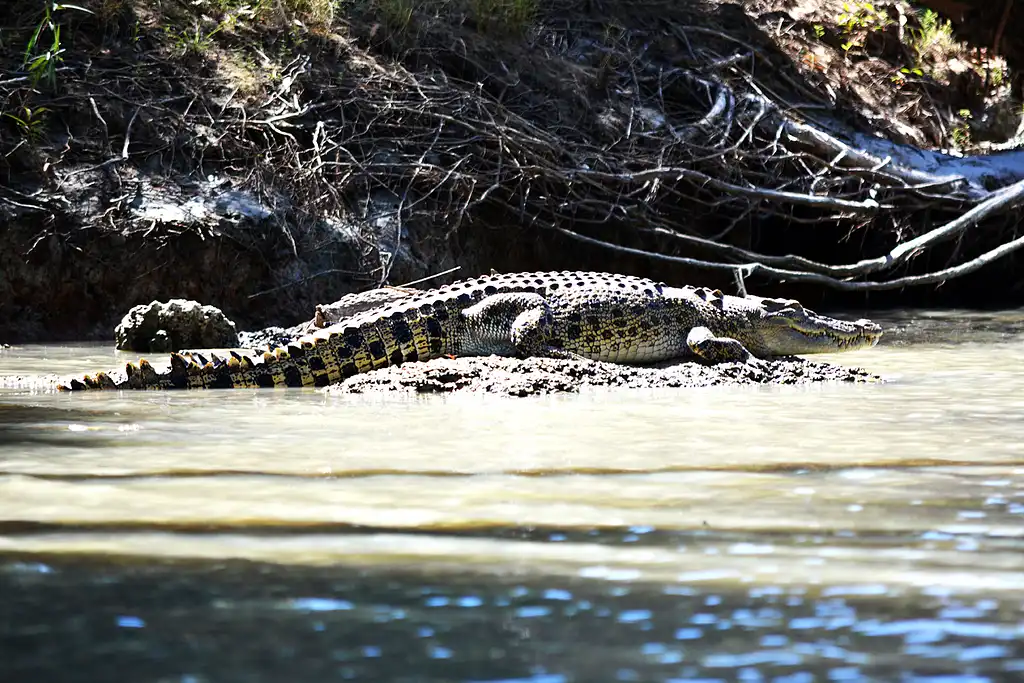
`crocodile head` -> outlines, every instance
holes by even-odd
[[[882,329],[878,324],[866,319],[850,322],[829,317],[805,308],[795,300],[748,296],[741,299],[732,296],[727,309],[740,309],[747,322],[746,328],[738,337],[751,352],[760,357],[841,352],[873,347],[878,342],[882,334]]]

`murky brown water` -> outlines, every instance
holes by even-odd
[[[878,349],[832,359],[866,367],[894,380],[882,385],[595,392],[573,397],[511,399],[480,395],[415,399],[332,397],[304,390],[68,395],[0,394],[0,593],[9,615],[0,627],[14,680],[99,680],[113,668],[134,681],[295,680],[491,680],[572,681],[704,679],[731,680],[1024,680],[1024,313],[915,314],[887,322],[893,331]],[[123,363],[108,347],[37,347],[0,350],[0,373],[80,372]]]

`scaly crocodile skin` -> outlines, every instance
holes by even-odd
[[[634,365],[694,356],[708,362],[735,361],[757,363],[758,357],[842,351],[874,346],[882,329],[870,321],[845,322],[812,313],[791,300],[727,296],[718,291],[692,287],[672,288],[638,276],[569,271],[490,275],[423,292],[353,316],[282,347],[256,356],[233,353],[230,358],[209,360],[197,354],[171,354],[169,370],[159,371],[146,361],[127,365],[125,373],[100,373],[60,384],[62,389],[136,389],[324,386],[350,376],[391,365],[450,356],[498,355],[523,357],[533,355],[579,357]]]

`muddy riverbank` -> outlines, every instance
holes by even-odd
[[[352,377],[326,390],[331,395],[349,394],[398,393],[414,394],[435,393],[490,393],[517,397],[561,393],[576,393],[587,388],[600,387],[641,388],[666,388],[771,384],[807,384],[817,382],[876,382],[882,380],[864,370],[793,358],[764,361],[757,367],[736,363],[726,363],[710,366],[694,362],[679,362],[647,366],[631,366],[593,361],[540,358],[519,359],[492,356],[479,358],[437,359],[429,362],[407,364]]]

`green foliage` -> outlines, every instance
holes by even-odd
[[[873,4],[866,2],[843,3],[843,12],[836,17],[836,22],[845,35],[851,36],[859,32],[869,32],[883,29],[893,22],[885,11],[876,10]]]
[[[33,109],[28,106],[23,106],[17,114],[4,111],[3,116],[11,120],[17,127],[23,138],[33,143],[37,143],[42,137],[45,126],[45,121],[46,115],[49,110],[45,107],[38,107]]]
[[[61,42],[61,25],[58,21],[59,13],[68,10],[75,10],[92,14],[91,11],[80,6],[46,2],[44,6],[43,15],[25,48],[23,55],[23,67],[28,71],[33,88],[45,82],[51,89],[56,87],[56,71],[63,58],[64,49]]]
[[[908,33],[910,39],[908,44],[914,56],[913,65],[900,69],[901,74],[921,77],[932,70],[925,67],[926,57],[931,53],[937,53],[937,59],[945,59],[951,54],[957,52],[955,40],[953,39],[951,23],[947,21],[942,21],[937,13],[929,9],[925,9],[918,15],[919,28],[909,28]]]
[[[891,75],[890,80],[899,87],[903,86],[911,76],[921,78],[924,76],[923,70],[917,67],[904,67],[899,69],[899,72]]]
[[[937,12],[930,9],[924,9],[919,18],[920,28],[919,30],[922,35],[933,36],[941,29],[942,23]]]
[[[991,83],[993,87],[998,88],[1003,85],[1006,79],[1004,71],[1000,66],[996,66],[991,69],[990,74]]]
[[[881,30],[893,22],[885,11],[876,10],[873,4],[866,2],[847,3],[843,2],[843,12],[836,16],[836,23],[845,39],[841,46],[845,53],[854,48],[863,47],[863,41],[866,34],[874,31]]]
[[[971,142],[971,132],[969,122],[973,117],[970,109],[960,109],[957,113],[961,121],[951,130],[951,137],[954,144],[957,149],[962,150],[970,146]]]
[[[209,32],[204,32],[197,22],[191,29],[186,28],[178,31],[170,27],[164,27],[165,32],[173,42],[175,50],[182,56],[191,54],[196,55],[206,53],[212,46],[212,39],[214,35],[224,28],[224,24],[219,24]]]
[[[915,55],[915,65],[920,66],[928,52],[934,49],[947,53],[954,50],[955,42],[952,31],[952,24],[948,21],[942,21],[937,13],[927,8],[919,16],[919,28],[910,30],[911,39],[910,46]]]

